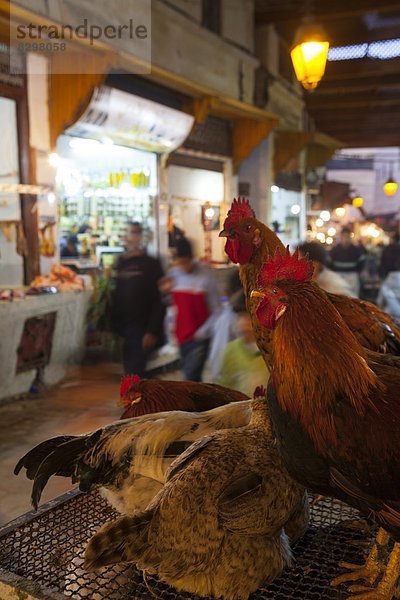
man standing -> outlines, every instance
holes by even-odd
[[[112,320],[115,331],[123,337],[123,365],[125,374],[137,374],[142,378],[145,374],[146,362],[151,351],[162,344],[164,339],[164,331],[163,324],[165,313],[165,307],[158,288],[158,283],[164,274],[160,261],[155,258],[148,256],[144,247],[142,225],[138,222],[134,222],[129,225],[126,237],[126,250],[117,261],[115,272],[115,286],[112,296]]]
[[[186,380],[201,381],[203,369],[206,361],[215,321],[220,311],[220,301],[216,281],[209,266],[194,260],[191,244],[185,237],[176,241],[176,266],[172,268],[162,283],[161,288],[164,293],[170,293],[175,311],[175,335],[179,345],[183,373]]]
[[[360,286],[360,273],[363,267],[364,259],[364,248],[360,245],[353,244],[351,237],[351,232],[348,228],[344,227],[341,232],[339,243],[331,249],[329,256],[330,265],[333,271],[338,272],[348,283],[353,294],[359,298]]]
[[[390,272],[396,271],[400,271],[400,235],[397,231],[396,233],[392,234],[392,238],[390,244],[384,247],[382,254],[381,259],[379,270],[379,274],[383,280]]]

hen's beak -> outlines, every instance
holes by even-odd
[[[228,230],[224,229],[223,229],[219,232],[219,236],[217,237],[228,237],[230,236],[230,232]]]
[[[252,290],[250,294],[250,297],[253,298],[261,298],[261,299],[265,298],[265,294],[256,290]]]

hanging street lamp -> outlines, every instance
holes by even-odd
[[[392,176],[389,176],[388,180],[386,182],[383,187],[384,193],[388,196],[392,196],[396,193],[398,186],[397,182],[394,180]]]
[[[296,32],[291,52],[291,57],[297,79],[306,90],[314,90],[324,75],[328,52],[329,47],[329,43],[326,38],[326,34],[322,26],[313,23],[309,23],[300,26]]]
[[[358,207],[356,208],[361,208],[363,205],[364,201],[363,197],[359,196],[357,196],[353,198],[352,201],[353,206]]]

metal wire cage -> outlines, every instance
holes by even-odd
[[[58,599],[68,597],[79,600],[86,598],[93,600],[138,600],[159,598],[163,600],[179,600],[195,598],[188,594],[180,593],[158,581],[154,576],[144,575],[129,564],[104,569],[96,575],[85,572],[83,568],[83,555],[88,539],[104,523],[117,517],[116,513],[97,492],[85,495],[74,490],[44,506],[36,513],[30,512],[0,530],[0,579],[35,598]],[[251,596],[251,600],[320,600],[338,600],[346,597],[345,588],[335,588],[330,585],[331,579],[343,571],[338,564],[343,560],[361,563],[368,548],[372,533],[360,518],[357,512],[335,500],[325,498],[311,507],[311,522],[307,533],[293,548],[295,559],[293,567],[285,570],[282,576],[269,586],[261,588]]]

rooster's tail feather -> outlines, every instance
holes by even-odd
[[[35,478],[37,472],[42,462],[57,448],[61,445],[74,439],[76,439],[76,436],[58,436],[40,443],[23,456],[18,462],[14,470],[14,474],[17,476],[23,467],[26,469],[26,477],[31,480]],[[70,473],[58,473],[69,477]]]
[[[147,541],[148,526],[153,516],[153,510],[147,510],[132,517],[122,517],[115,521],[104,526],[90,539],[85,552],[85,568],[89,571],[96,570],[104,566],[124,562],[135,562],[140,561],[141,556],[148,546]]]
[[[77,461],[82,454],[87,450],[87,443],[88,439],[85,435],[80,437],[74,437],[56,447],[53,451],[49,453],[46,457],[40,464],[34,476],[34,483],[32,489],[31,499],[33,507],[37,509],[41,496],[42,492],[46,485],[49,479],[53,475],[59,475],[73,478]]]

